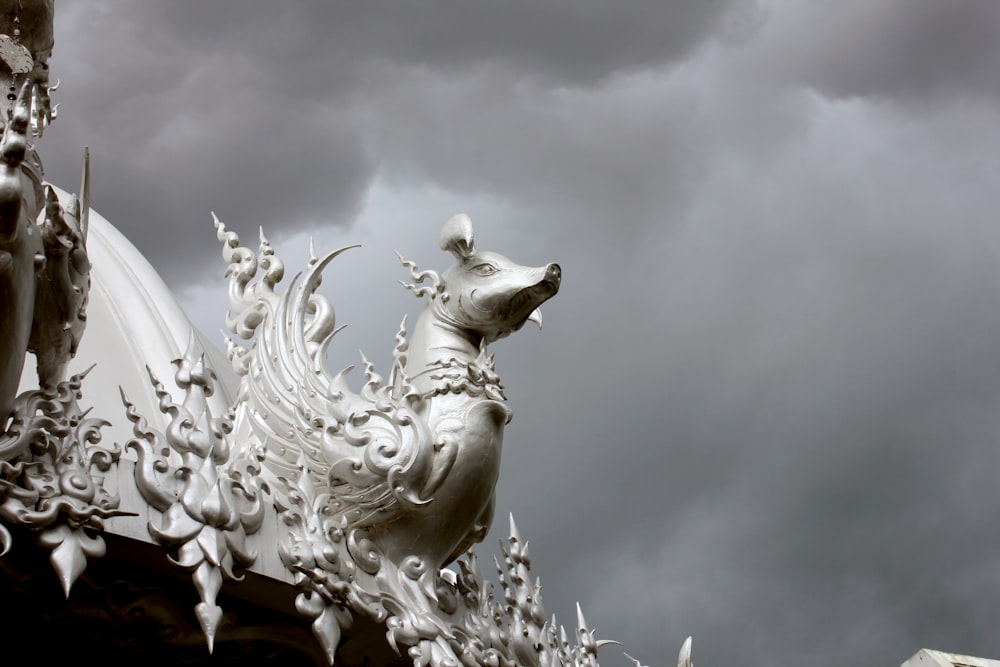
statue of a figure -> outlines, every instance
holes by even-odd
[[[76,350],[83,332],[90,268],[85,249],[87,204],[86,163],[82,203],[75,198],[64,209],[54,190],[43,184],[41,163],[28,137],[40,135],[53,115],[49,106],[47,59],[52,49],[52,1],[48,0],[27,3],[9,0],[0,3],[0,86],[7,91],[0,101],[0,122],[3,126],[3,137],[0,143],[0,305],[0,335],[5,343],[0,350],[0,433],[11,415],[27,351],[37,355],[40,386],[50,388],[65,378],[66,366]]]
[[[44,252],[40,231],[34,221],[43,201],[39,170],[32,168],[32,162],[24,164],[27,150],[28,107],[25,92],[29,86],[25,83],[13,115],[6,120],[2,142],[0,142],[0,304],[0,336],[5,342],[0,351],[0,432],[11,415],[31,334],[35,300],[35,274]]]
[[[408,342],[402,330],[397,337],[393,370],[386,384],[366,361],[366,383],[360,394],[352,391],[345,380],[350,368],[331,378],[325,368],[325,349],[336,330],[331,306],[315,293],[321,271],[341,250],[313,262],[303,280],[280,298],[272,289],[283,274],[283,266],[263,239],[258,258],[219,223],[220,239],[227,240],[232,314],[229,330],[255,341],[249,350],[232,345],[229,352],[243,378],[240,393],[246,407],[236,415],[236,442],[255,444],[274,480],[298,480],[304,470],[317,492],[329,499],[326,514],[343,521],[359,566],[376,572],[383,557],[397,564],[413,558],[432,573],[484,538],[492,520],[494,487],[498,477],[503,430],[511,415],[487,345],[519,329],[529,320],[542,324],[539,306],[558,292],[562,273],[557,263],[535,268],[521,266],[498,254],[476,250],[470,218],[459,214],[446,223],[440,235],[440,247],[454,255],[457,263],[446,272],[419,271],[412,262],[404,261],[416,283],[406,286],[419,296],[429,298]],[[266,270],[259,283],[250,283],[259,263]]]
[[[424,272],[435,284],[411,334],[403,372],[421,400],[416,411],[428,426],[430,442],[435,454],[432,469],[414,507],[403,512],[405,521],[396,522],[397,516],[387,517],[371,527],[372,538],[396,561],[408,555],[421,555],[435,568],[458,557],[486,536],[493,518],[493,491],[498,477],[503,430],[511,415],[491,359],[485,354],[487,345],[519,329],[530,319],[541,325],[540,305],[558,292],[561,279],[561,267],[553,263],[540,267],[523,267],[498,254],[474,249],[472,222],[464,214],[452,218],[441,231],[440,246],[453,254],[457,262],[440,276]],[[351,507],[345,512],[349,522],[365,513],[360,507]],[[341,480],[350,488],[350,474],[342,480],[334,478],[334,489]]]

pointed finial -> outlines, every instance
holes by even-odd
[[[60,202],[57,194],[51,185],[45,184],[44,193],[46,205],[46,215],[54,221],[59,217],[62,211]]]
[[[458,214],[449,219],[444,225],[439,236],[439,247],[443,250],[450,252],[461,261],[471,257],[475,252],[471,219],[465,214]]]
[[[84,152],[79,199],[80,210],[78,218],[82,240],[86,243],[89,229],[90,193],[90,158],[89,147],[84,147]]]
[[[686,640],[685,640],[679,653],[678,662],[678,667],[693,667],[692,656],[692,637],[688,636]]]
[[[519,544],[523,543],[520,535],[514,520],[512,512],[509,516],[510,530],[510,540]]]

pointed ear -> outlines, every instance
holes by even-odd
[[[471,220],[467,214],[459,214],[454,216],[445,223],[440,233],[439,242],[440,248],[454,254],[459,261],[464,261],[473,255],[475,251],[473,237],[473,230]]]
[[[46,216],[54,221],[62,212],[62,208],[57,194],[51,185],[45,183]]]

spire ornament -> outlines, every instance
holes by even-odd
[[[183,403],[175,403],[156,377],[150,373],[163,414],[171,416],[165,434],[149,427],[122,391],[122,395],[135,436],[127,445],[139,456],[135,471],[137,488],[148,503],[161,513],[161,521],[149,521],[148,530],[156,541],[170,549],[170,561],[178,567],[190,572],[201,599],[195,610],[211,653],[222,614],[216,600],[223,582],[242,580],[241,570],[253,564],[257,554],[247,548],[246,538],[260,529],[264,514],[261,489],[257,485],[255,464],[244,459],[233,459],[230,474],[220,474],[221,466],[230,463],[230,448],[225,436],[231,429],[232,415],[213,417],[205,399],[214,391],[215,374],[205,366],[203,357],[192,358],[193,341],[185,357],[176,361],[176,384],[186,393]]]

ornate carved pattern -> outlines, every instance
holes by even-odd
[[[163,431],[152,428],[123,393],[137,460],[133,481],[143,500],[157,513],[146,527],[174,565],[190,574],[200,599],[194,611],[211,654],[224,617],[218,599],[223,581],[238,581],[257,560],[246,539],[259,531],[270,507],[262,494],[270,492],[279,525],[278,556],[295,580],[297,612],[309,619],[327,661],[335,662],[343,631],[370,621],[383,625],[389,645],[417,667],[596,667],[598,647],[611,642],[595,640],[578,606],[574,644],[554,617],[546,621],[538,580],[531,579],[529,551],[511,519],[511,535],[496,565],[502,595],[484,581],[471,548],[489,529],[503,430],[511,415],[488,345],[541,318],[538,306],[557,292],[562,276],[560,266],[522,267],[500,255],[475,249],[471,220],[460,214],[443,225],[439,245],[454,256],[456,264],[440,275],[399,257],[414,283],[402,284],[427,302],[408,340],[405,317],[398,332],[388,381],[363,357],[364,386],[356,393],[347,384],[349,368],[333,376],[326,369],[326,350],[337,331],[333,308],[317,291],[324,268],[346,248],[318,258],[313,250],[307,269],[278,294],[285,267],[262,234],[256,254],[215,219],[228,267],[231,333],[252,343],[247,347],[228,341],[229,359],[241,378],[239,399],[225,415],[213,415],[207,405],[217,378],[192,349],[174,364],[183,401],[177,404],[156,377],[149,373],[164,419]],[[102,519],[128,514],[104,483],[116,471],[121,449],[100,445],[103,420],[87,416],[77,405],[84,373],[63,381],[84,330],[91,269],[86,250],[89,204],[87,158],[80,196],[63,203],[45,183],[28,134],[40,135],[56,114],[51,104],[47,60],[52,49],[52,0],[0,2],[0,80],[10,91],[0,109],[0,328],[7,336],[0,347],[0,521],[0,556],[10,550],[13,529],[35,533],[55,569],[66,597],[91,560],[105,553]],[[109,588],[107,600],[64,618],[79,638],[85,633],[74,622],[99,610],[103,626],[150,628],[161,645],[191,646],[197,633],[171,594],[119,581]],[[15,398],[26,351],[36,353],[40,388]],[[246,651],[260,637],[253,626],[230,633],[230,644]],[[282,636],[269,623],[266,643],[299,650],[301,642]],[[366,632],[356,632],[354,647],[367,666]],[[682,647],[678,667],[690,667],[690,638]],[[4,569],[34,572],[36,557],[29,568],[0,562]],[[313,651],[286,653],[310,660]],[[254,659],[252,650],[231,657]]]
[[[182,404],[174,403],[162,384],[150,373],[162,413],[171,417],[165,435],[149,427],[123,393],[129,420],[133,422],[134,437],[127,445],[139,455],[134,478],[142,497],[163,515],[158,525],[151,520],[147,528],[157,542],[171,549],[171,562],[190,573],[201,599],[195,610],[211,651],[222,612],[215,600],[224,581],[241,581],[240,569],[250,567],[257,555],[246,547],[246,537],[260,529],[264,515],[264,506],[257,480],[258,468],[246,459],[233,459],[229,474],[220,474],[223,465],[230,463],[230,447],[224,436],[231,430],[232,415],[213,417],[205,400],[213,391],[214,373],[205,367],[203,358],[192,360],[190,350],[186,357],[177,361],[176,383],[186,393]]]
[[[34,135],[40,137],[57,114],[57,109],[51,105],[50,93],[58,87],[58,83],[50,89],[48,60],[54,45],[53,28],[54,0],[35,0],[28,2],[21,0],[4,0],[0,5],[0,61],[5,67],[6,83],[16,88],[26,81],[30,82],[31,110],[31,125]],[[0,108],[9,111],[12,96],[8,96]]]
[[[102,529],[102,519],[132,513],[118,510],[119,498],[106,489],[105,482],[121,453],[116,444],[109,447],[100,444],[100,429],[108,423],[99,418],[88,418],[78,404],[83,373],[49,388],[26,392],[17,399],[12,423],[6,433],[0,435],[0,518],[11,523],[23,525],[39,531],[38,541],[52,551],[50,560],[58,575],[67,597],[73,584],[86,567],[88,560],[105,555],[105,543],[101,537],[88,534],[87,529]],[[10,532],[0,523],[0,541],[4,554],[10,546]]]
[[[52,0],[28,3],[0,0],[0,86],[8,89],[0,104],[0,125],[4,126],[0,149],[0,304],[0,329],[4,334],[4,344],[0,348],[0,432],[12,413],[26,351],[36,352],[41,386],[52,386],[65,379],[66,365],[74,353],[84,327],[90,268],[86,252],[86,165],[82,206],[75,198],[64,211],[52,190],[43,191],[41,162],[30,142],[30,133],[39,136],[54,116],[49,100],[47,60],[52,50]],[[45,217],[37,219],[44,204]]]
[[[337,330],[332,306],[316,292],[322,271],[344,248],[318,259],[314,251],[307,270],[282,294],[275,289],[284,275],[284,265],[262,234],[257,254],[239,244],[239,238],[215,218],[218,237],[223,242],[230,288],[229,331],[253,342],[248,349],[229,342],[230,360],[243,379],[233,438],[239,447],[262,461],[283,530],[279,553],[301,590],[295,606],[307,619],[332,664],[343,630],[349,630],[355,614],[383,623],[390,646],[412,658],[414,666],[596,667],[598,647],[610,642],[595,640],[580,612],[574,645],[563,627],[545,619],[538,582],[531,580],[529,554],[512,521],[510,542],[497,566],[504,595],[499,601],[483,580],[474,555],[466,553],[451,570],[417,552],[392,551],[391,520],[410,521],[422,505],[432,502],[453,465],[467,424],[456,415],[503,399],[503,389],[485,343],[517,328],[526,319],[541,320],[529,291],[518,297],[517,320],[497,324],[487,335],[469,336],[468,353],[435,358],[406,339],[405,319],[396,337],[392,371],[387,382],[363,358],[365,382],[359,394],[352,393],[345,380],[350,368],[332,377],[325,369],[325,350]],[[430,288],[403,284],[420,296],[432,297],[428,309],[435,322],[456,320],[444,304],[463,288],[453,275],[418,270],[414,263],[403,260],[416,284],[430,279]],[[467,260],[483,261],[472,245],[471,224],[460,218],[445,226],[441,246],[455,253],[464,272]],[[413,356],[421,357],[419,385],[411,377]],[[446,418],[435,421],[434,401],[442,401]],[[500,268],[475,264],[476,271],[487,277]],[[558,267],[542,270],[558,281]],[[539,288],[541,301],[555,290]]]
[[[397,358],[391,386],[386,386],[366,361],[366,384],[358,395],[347,386],[348,369],[331,378],[325,367],[326,349],[336,330],[334,310],[327,300],[316,294],[323,269],[347,247],[319,259],[314,256],[302,281],[296,280],[282,297],[273,290],[283,276],[284,266],[262,234],[258,258],[216,219],[219,238],[225,242],[229,265],[231,317],[226,321],[230,331],[245,339],[258,335],[250,350],[229,342],[229,353],[235,369],[247,378],[241,391],[242,408],[237,416],[236,437],[241,446],[260,456],[276,478],[304,474],[312,477],[309,483],[323,490],[335,484],[338,493],[326,497],[327,501],[340,504],[352,527],[370,527],[406,508],[424,504],[435,474],[443,473],[434,467],[438,458],[426,422],[417,415],[422,398],[411,390]],[[265,270],[259,280],[254,280],[258,263]]]

